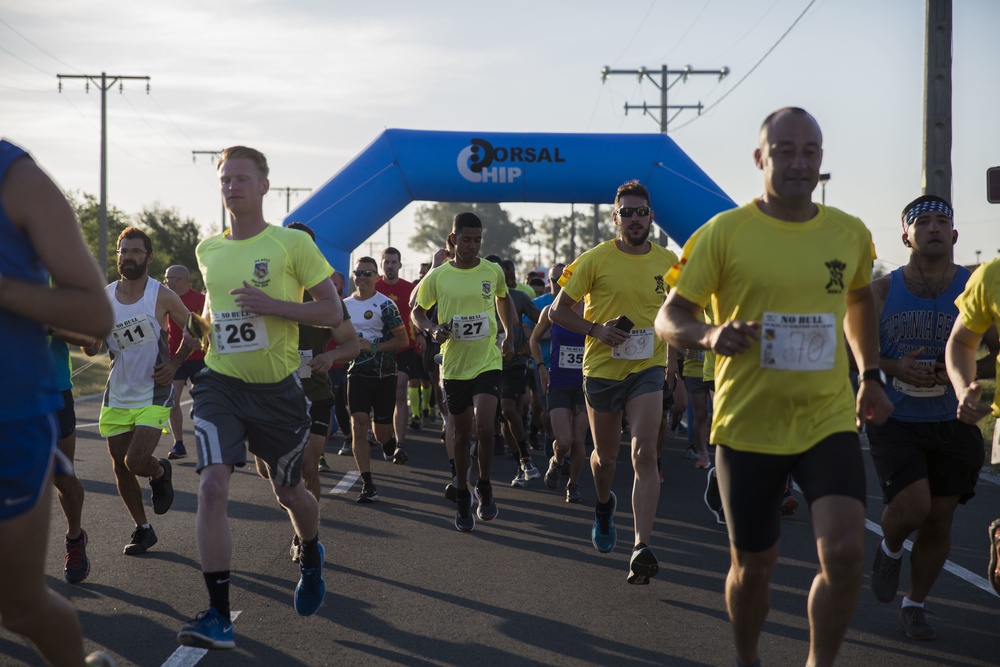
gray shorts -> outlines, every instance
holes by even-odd
[[[213,464],[224,464],[242,467],[246,463],[247,449],[266,463],[272,480],[279,486],[296,486],[301,480],[302,456],[310,434],[310,405],[296,372],[278,383],[249,383],[207,369],[198,375],[197,382],[191,390],[198,461],[196,471]]]
[[[623,411],[628,401],[643,394],[662,391],[664,380],[664,366],[655,366],[648,369],[632,374],[621,380],[614,380],[591,377],[584,377],[583,385],[588,404],[597,412],[607,412],[611,413]]]

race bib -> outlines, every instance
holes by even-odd
[[[816,371],[831,370],[834,366],[835,356],[838,344],[835,316],[831,313],[789,314],[765,312],[763,316],[760,349],[760,367],[781,370]]]
[[[696,361],[704,361],[705,357],[705,350],[701,349],[690,349],[686,350],[684,355],[685,359]]]
[[[489,318],[487,313],[483,312],[475,315],[457,315],[452,318],[452,338],[461,341],[472,341],[487,338],[490,334]]]
[[[156,342],[153,324],[145,314],[144,314],[115,325],[111,332],[113,339],[121,351],[133,349]]]
[[[232,311],[212,311],[214,344],[217,351],[222,354],[260,350],[268,348],[268,339],[264,316],[250,314],[240,310]]]
[[[893,377],[893,386],[896,390],[905,395],[919,398],[943,396],[947,390],[947,386],[943,385],[935,385],[931,387],[917,387]],[[935,361],[931,360],[917,360],[920,364],[933,367]]]
[[[309,365],[312,360],[314,355],[312,350],[299,350],[300,364],[297,371],[299,378],[306,379],[310,378],[312,374],[312,370]]]
[[[581,369],[583,364],[584,350],[584,346],[560,346],[559,353],[558,367],[565,369]]]
[[[648,359],[652,357],[654,345],[652,328],[644,328],[642,329],[633,329],[628,340],[621,344],[612,348],[612,357],[617,359],[632,360],[639,360]]]

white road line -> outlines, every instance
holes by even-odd
[[[340,482],[331,490],[331,493],[339,494],[343,494],[348,492],[360,476],[360,473],[356,471],[348,471],[344,476]]]
[[[209,649],[200,648],[185,646],[179,646],[171,656],[164,662],[162,667],[192,667],[198,663],[209,651]],[[231,611],[231,621],[235,622],[242,611]]]
[[[997,595],[992,586],[986,578],[979,576],[964,568],[955,564],[949,560],[946,560],[943,569],[953,574],[963,580],[997,597]],[[866,528],[870,531],[882,537],[883,533],[880,525],[870,520],[866,519]],[[904,550],[911,551],[913,544],[911,540],[904,540]],[[881,548],[881,544],[879,546],[875,548]]]

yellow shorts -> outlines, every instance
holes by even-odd
[[[104,406],[101,410],[99,421],[100,434],[105,437],[110,437],[132,431],[138,426],[147,426],[161,431],[168,422],[171,407],[155,406],[149,406],[132,409],[117,408]]]

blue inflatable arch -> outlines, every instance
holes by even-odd
[[[521,202],[611,204],[618,185],[636,178],[648,188],[658,224],[675,242],[683,244],[694,231],[715,214],[736,205],[666,134],[573,134],[450,132],[389,129],[285,217],[284,225],[297,220],[313,228],[318,245],[333,266],[344,271],[348,267],[351,252],[412,201],[477,202]]]

